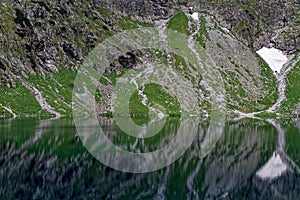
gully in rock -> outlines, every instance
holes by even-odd
[[[280,176],[285,173],[288,167],[294,171],[298,174],[300,173],[300,169],[295,163],[287,154],[285,150],[286,149],[285,140],[285,131],[281,128],[280,124],[276,123],[275,120],[268,119],[267,121],[275,127],[277,131],[278,135],[278,141],[276,149],[269,161],[255,174],[262,179],[273,179]],[[277,79],[278,89],[279,93],[279,97],[276,103],[268,109],[267,108],[266,112],[274,112],[281,106],[282,102],[287,98],[285,96],[287,73],[294,67],[297,62],[299,62],[300,58],[293,58],[289,60],[284,56],[281,56],[281,59],[274,59],[273,54],[269,54],[269,50],[263,49],[258,52],[266,61],[270,66],[274,72],[279,71],[281,73],[275,75]],[[265,111],[250,113],[246,114],[235,110],[235,113],[240,115],[240,118],[236,119],[237,120],[244,118],[253,118],[263,120],[258,117],[254,116],[261,113]],[[276,53],[283,54],[279,51],[274,49],[270,49],[270,51],[276,51]]]

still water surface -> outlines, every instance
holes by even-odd
[[[239,121],[227,121],[221,134],[210,143],[210,147],[203,153],[203,147],[208,137],[208,124],[204,122],[199,122],[198,133],[194,139],[192,144],[180,158],[165,168],[156,171],[145,173],[128,173],[115,170],[102,164],[88,152],[77,133],[72,119],[43,120],[29,119],[10,119],[0,120],[0,193],[1,199],[298,199],[300,195],[300,179],[298,175],[300,163],[300,129],[294,124],[280,125],[285,134],[280,136],[277,128],[269,122],[252,119],[243,119]],[[164,128],[155,136],[145,139],[139,140],[122,132],[112,119],[103,118],[99,120],[104,131],[112,142],[127,150],[134,152],[152,151],[165,145],[175,137],[179,122],[177,118],[169,118]]]

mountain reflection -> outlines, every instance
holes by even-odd
[[[222,133],[211,136],[208,122],[197,121],[197,133],[188,149],[178,160],[164,168],[153,172],[132,174],[118,171],[110,168],[102,164],[87,151],[80,138],[71,119],[59,119],[50,121],[31,119],[15,119],[13,120],[1,120],[0,125],[1,140],[0,145],[0,197],[6,199],[70,199],[96,199],[227,199],[297,199],[300,194],[300,180],[297,174],[300,153],[298,149],[300,136],[299,128],[295,125],[282,125],[284,144],[280,151],[278,128],[269,122],[251,119],[245,119],[238,121],[225,121]],[[134,137],[125,135],[112,119],[102,118],[99,121],[104,132],[109,140],[131,151],[147,152],[157,148],[161,148],[171,141],[179,127],[180,120],[168,118],[167,123],[155,139],[148,138],[137,141]],[[274,171],[274,167],[287,166],[286,170]],[[264,168],[269,172],[269,176],[262,176]]]

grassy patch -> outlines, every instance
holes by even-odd
[[[295,104],[299,102],[300,96],[300,90],[299,92],[300,84],[300,63],[299,61],[293,69],[292,69],[288,75],[288,86],[286,91],[286,95],[288,100],[291,104]]]
[[[118,23],[119,26],[123,28],[122,29],[128,30],[142,27],[152,27],[152,25],[143,23],[138,21],[135,21],[131,19],[128,17],[121,17],[123,18],[119,18]]]
[[[207,15],[210,13],[206,10],[202,10],[201,13]]]
[[[186,63],[185,59],[183,57],[176,54],[175,53],[172,57],[174,58],[175,62],[175,69],[185,77],[186,79],[191,81],[191,83],[199,85],[196,82],[196,81],[195,77],[190,74],[197,72],[196,68],[192,65],[190,63]],[[189,70],[188,64],[192,69],[192,70],[190,68]],[[192,71],[193,69],[195,71]],[[200,74],[199,75],[201,78]]]
[[[201,35],[197,34],[196,36],[196,40],[204,49],[206,47],[205,42],[202,37]]]
[[[101,102],[101,98],[102,96],[99,89],[97,87],[95,94],[95,99],[96,103],[100,103]]]
[[[0,103],[4,106],[10,108],[15,114],[20,115],[27,114],[34,115],[38,114],[41,109],[40,105],[38,103],[33,95],[19,82],[17,82],[17,87],[15,88],[8,88],[4,86],[0,86],[0,95],[1,93]],[[2,113],[0,113],[0,115],[3,114],[7,114],[8,112],[0,106]]]
[[[167,55],[162,52],[158,50],[153,51],[155,52],[151,51],[149,51],[147,52],[151,55],[149,56],[156,57],[159,61],[160,62],[166,65],[168,64]]]
[[[150,106],[154,106],[156,104],[162,106],[166,111],[166,113],[170,115],[175,114],[179,114],[180,109],[180,105],[176,97],[173,97],[166,92],[165,91],[161,86],[157,84],[152,83],[145,86],[144,92],[147,96]]]
[[[4,7],[1,3],[0,5],[0,13],[3,12],[3,13],[6,12],[12,12],[12,9],[10,8]]]
[[[254,115],[257,117],[264,119],[272,119],[277,117],[276,113],[263,112],[259,114]]]
[[[173,116],[180,115],[180,105],[177,99],[178,98],[173,97],[166,92],[165,91],[161,86],[157,84],[151,83],[152,84],[147,84],[146,83],[145,88],[143,93],[147,96],[147,106],[143,105],[142,102],[142,98],[138,93],[137,91],[134,92],[130,100],[129,107],[129,111],[131,115],[136,116],[144,116],[144,119],[142,121],[138,121],[133,118],[134,121],[138,124],[140,124],[148,122],[150,118],[146,116],[150,115],[149,114],[149,110],[148,106],[153,107],[154,107],[160,110],[161,106],[165,110],[166,114]]]
[[[74,81],[77,73],[74,71],[67,69],[63,68],[58,72],[60,73],[51,74],[47,74],[45,79],[41,77],[37,76],[31,76],[29,79],[30,82],[34,83],[37,88],[42,92],[43,96],[50,105],[57,111],[62,114],[68,115],[71,114],[72,110],[71,106],[72,98],[72,94],[74,85]]]
[[[300,102],[300,89],[299,91],[300,85],[300,60],[295,66],[289,73],[287,77],[287,81],[286,96],[287,100],[284,102],[283,102],[282,106],[279,111],[281,112],[279,113],[287,113],[291,114],[292,110],[295,109],[296,105]]]
[[[176,15],[171,18],[168,23],[168,27],[167,28],[187,35],[189,34],[188,27],[188,18],[183,11],[179,11]]]
[[[201,21],[201,26],[199,32],[196,36],[196,40],[204,49],[206,45],[205,46],[205,42],[208,38],[209,41],[209,35],[207,30],[206,27],[205,17],[203,16],[202,15],[200,19]]]
[[[228,84],[225,85],[225,88],[228,95],[227,98],[228,98],[228,102],[232,102],[227,106],[231,109],[237,109],[243,112],[252,112],[256,110],[256,106],[254,102],[251,101],[251,98],[249,98],[249,95],[245,90],[234,72],[227,71],[225,72],[221,71],[221,74]]]
[[[99,12],[103,15],[107,17],[111,16],[111,13],[107,10],[103,8],[99,8]]]
[[[261,80],[264,84],[263,89],[268,94],[263,96],[262,95],[255,97],[250,93],[246,91],[238,78],[238,74],[229,71],[221,72],[228,84],[224,86],[231,99],[227,101],[231,102],[228,107],[231,109],[237,109],[245,113],[259,111],[266,109],[270,107],[275,103],[278,98],[278,95],[276,83],[276,79],[269,67],[264,61],[263,59],[259,57],[259,63],[261,68],[262,78]],[[243,76],[243,74],[239,70],[240,66],[236,65],[235,63],[231,61],[236,67],[236,72]],[[257,81],[253,76],[254,84],[257,85]],[[246,68],[246,72],[251,76],[250,72]]]
[[[183,66],[185,70],[186,69],[187,71],[187,65],[183,57],[176,54],[174,55],[175,61],[175,67],[178,68],[179,66]]]
[[[266,109],[272,106],[277,100],[279,96],[278,93],[277,87],[276,78],[273,73],[268,64],[252,49],[253,53],[255,53],[256,56],[259,62],[259,63],[261,70],[261,74],[263,78],[264,86],[264,91],[266,91],[269,93],[262,98],[258,100],[258,104],[259,103],[265,106],[264,107],[263,109]]]
[[[112,85],[116,85],[117,78],[118,78],[124,75],[127,71],[128,70],[124,69],[121,74],[117,74],[116,72],[112,72],[111,74],[106,77],[111,81]]]
[[[201,16],[201,23],[200,34],[203,35],[208,39],[209,39],[209,35],[207,30],[206,27],[205,17],[203,16]]]

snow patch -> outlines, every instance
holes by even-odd
[[[195,13],[191,14],[191,16],[194,20],[199,21],[199,13],[197,12],[193,12]]]
[[[258,176],[263,179],[273,179],[280,176],[287,170],[287,166],[284,164],[279,154],[273,153],[273,155],[270,159],[256,174]]]
[[[268,48],[264,47],[258,51],[257,52],[269,65],[273,72],[274,71],[276,73],[280,73],[281,70],[283,66],[288,60],[287,56],[283,54],[283,52],[282,51],[275,48]]]

